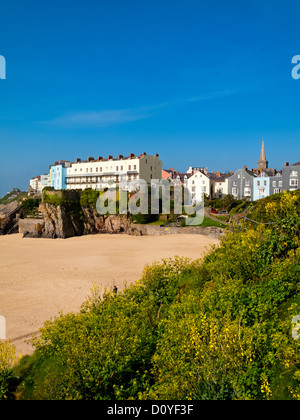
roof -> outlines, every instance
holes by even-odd
[[[219,177],[217,173],[211,173],[207,174],[208,177],[213,180],[217,182],[225,182],[226,179],[230,177],[230,175],[228,174],[222,173],[221,172]]]
[[[179,177],[181,182],[184,182],[186,176],[186,179],[188,179],[193,175],[189,173],[176,173],[175,175],[174,173],[174,178],[172,179],[177,179],[177,177]]]
[[[290,166],[300,166],[300,162],[296,163]]]

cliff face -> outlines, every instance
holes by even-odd
[[[60,238],[64,239],[70,237],[77,236],[81,236],[84,231],[84,227],[81,219],[74,213],[69,212],[64,205],[60,205],[56,206],[48,203],[43,203],[40,207],[43,217],[44,223],[44,227],[43,231],[40,236],[48,238]]]
[[[37,230],[36,226],[30,228],[25,233],[23,229],[24,237],[60,238],[64,239],[66,238],[88,234],[107,233],[111,234],[118,233],[128,233],[134,234],[136,229],[132,227],[130,222],[125,215],[111,215],[103,216],[98,213],[94,205],[86,202],[81,203],[81,193],[74,191],[45,191],[43,195],[43,201],[39,209],[43,218],[43,222]]]
[[[95,208],[95,203],[82,200],[81,192],[75,191],[45,191],[43,194],[43,201],[39,209],[44,220],[34,221],[24,224],[22,232],[24,237],[47,238],[66,238],[90,234],[97,234],[101,233],[116,234],[123,233],[137,236],[148,235],[153,236],[171,234],[198,234],[218,237],[223,234],[222,229],[213,228],[191,227],[182,228],[172,227],[165,228],[158,226],[132,224],[126,215],[100,215]]]
[[[99,214],[93,206],[89,206],[87,207],[82,207],[83,216],[84,232],[85,234],[104,233],[108,233],[112,234],[115,233],[127,233],[131,228],[131,223],[125,215],[108,215],[104,216]]]

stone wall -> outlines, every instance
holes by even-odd
[[[169,227],[150,225],[133,225],[131,226],[132,232],[127,232],[130,234],[138,234],[140,231],[140,235],[147,236],[157,236],[179,234],[192,234],[203,235],[217,238],[224,234],[224,232],[222,229],[214,227]]]

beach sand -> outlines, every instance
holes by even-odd
[[[58,315],[60,311],[64,313],[77,312],[82,304],[90,294],[94,282],[103,289],[115,285],[120,289],[127,283],[131,283],[139,279],[146,265],[150,265],[154,262],[177,256],[195,259],[203,257],[213,244],[219,244],[218,240],[204,236],[196,235],[169,235],[152,237],[148,236],[140,237],[121,235],[101,235],[77,237],[64,240],[60,239],[23,239],[21,234],[5,236],[0,236],[0,314],[6,318],[7,338],[16,346],[17,352],[21,351],[23,355],[32,353],[33,349],[26,341],[43,326],[44,322]]]

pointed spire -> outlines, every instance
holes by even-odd
[[[260,158],[260,161],[266,161],[266,155],[265,150],[264,137],[262,141],[262,146]]]
[[[264,138],[262,141],[262,147],[261,151],[260,160],[258,162],[258,170],[264,170],[268,169],[268,162],[266,158],[266,154],[265,149]]]

